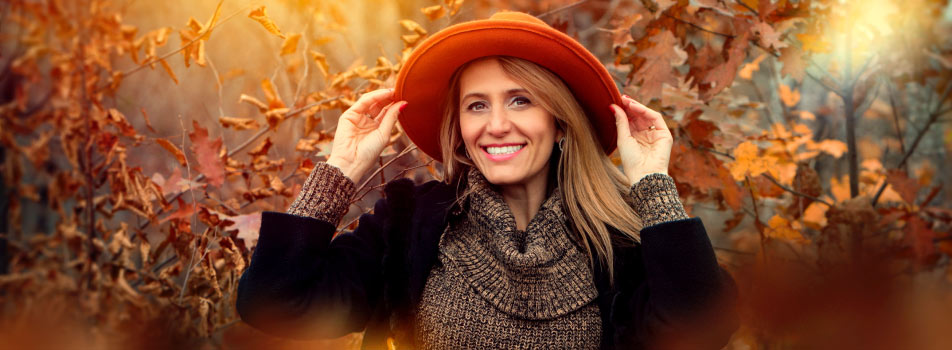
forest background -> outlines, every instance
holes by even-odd
[[[289,341],[269,337],[240,322],[234,308],[236,284],[254,249],[262,210],[286,211],[313,165],[327,157],[337,118],[363,92],[392,85],[403,60],[426,36],[454,23],[484,18],[501,9],[526,11],[576,38],[603,61],[623,91],[664,114],[676,140],[670,169],[689,214],[703,218],[720,261],[739,282],[742,324],[727,349],[952,349],[952,187],[952,119],[952,10],[946,0],[581,0],[519,1],[473,0],[284,0],[260,1],[6,0],[0,6],[0,160],[3,164],[0,194],[0,343],[9,348],[278,348],[293,349],[358,348],[360,333],[333,340]],[[397,129],[375,172],[363,180],[340,230],[354,228],[356,216],[370,210],[385,181],[404,176],[420,182],[439,177],[439,164],[426,157]]]

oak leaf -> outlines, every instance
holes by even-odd
[[[792,77],[794,79],[798,82],[802,82],[806,72],[806,63],[803,57],[802,51],[798,48],[792,46],[784,48],[780,50],[780,60],[783,64],[781,71],[783,75]]]
[[[688,55],[679,46],[677,38],[669,31],[664,30],[649,39],[654,45],[641,51],[636,55],[646,60],[634,75],[633,83],[641,83],[638,92],[638,97],[645,102],[661,97],[663,84],[677,86],[679,79],[675,67],[683,64]]]
[[[197,121],[193,121],[193,131],[188,136],[192,143],[191,148],[196,155],[197,161],[196,168],[208,179],[210,184],[217,187],[221,186],[224,182],[225,175],[224,164],[220,156],[222,148],[222,138],[217,138],[213,140],[209,138],[208,130],[200,126]]]

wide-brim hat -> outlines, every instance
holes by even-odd
[[[428,38],[413,51],[398,74],[394,95],[396,101],[405,100],[409,102],[398,118],[409,139],[421,150],[431,157],[442,162],[439,140],[440,126],[451,77],[458,68],[473,60],[489,56],[512,56],[530,61],[550,70],[564,81],[584,110],[597,133],[596,137],[606,154],[613,152],[616,146],[617,136],[614,115],[609,107],[611,103],[622,105],[621,97],[617,87],[606,69],[599,60],[577,41],[533,16],[519,12],[504,11],[496,13],[488,19],[466,22],[447,27]]]

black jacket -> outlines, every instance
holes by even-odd
[[[412,333],[411,312],[419,302],[429,273],[437,259],[439,239],[447,224],[451,205],[455,199],[455,187],[435,181],[416,186],[408,178],[387,183],[384,198],[376,202],[373,213],[362,215],[356,230],[333,237],[336,228],[333,224],[312,218],[270,211],[263,212],[258,243],[249,266],[240,279],[237,298],[237,311],[246,323],[272,334],[294,338],[337,337],[364,330],[363,349],[386,348],[387,337],[395,337],[401,345]],[[687,349],[716,349],[725,345],[737,326],[735,309],[736,289],[730,276],[718,266],[710,241],[700,220],[693,218],[655,225],[641,230],[641,245],[614,245],[614,285],[609,283],[606,270],[596,265],[594,273],[599,294],[597,300],[603,324],[602,349],[682,348]]]

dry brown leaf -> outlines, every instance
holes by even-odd
[[[264,27],[267,31],[280,37],[285,39],[285,36],[271,19],[267,15],[265,5],[255,9],[249,13],[248,17],[256,21]]]
[[[168,74],[172,79],[177,86],[179,82],[175,74],[172,69],[166,61],[165,59],[164,59],[159,60],[159,61],[161,65]]]
[[[259,128],[260,126],[257,120],[249,118],[236,118],[224,116],[219,117],[219,122],[223,127],[228,128],[232,128],[236,130],[254,130]]]
[[[155,139],[156,142],[174,156],[181,166],[187,166],[186,157],[183,151],[182,152],[179,148],[169,141],[164,139],[158,138],[160,139]]]
[[[310,52],[312,57],[316,63],[323,77],[327,77],[329,73],[329,68],[328,64],[326,60],[326,56],[323,54],[312,50]]]

